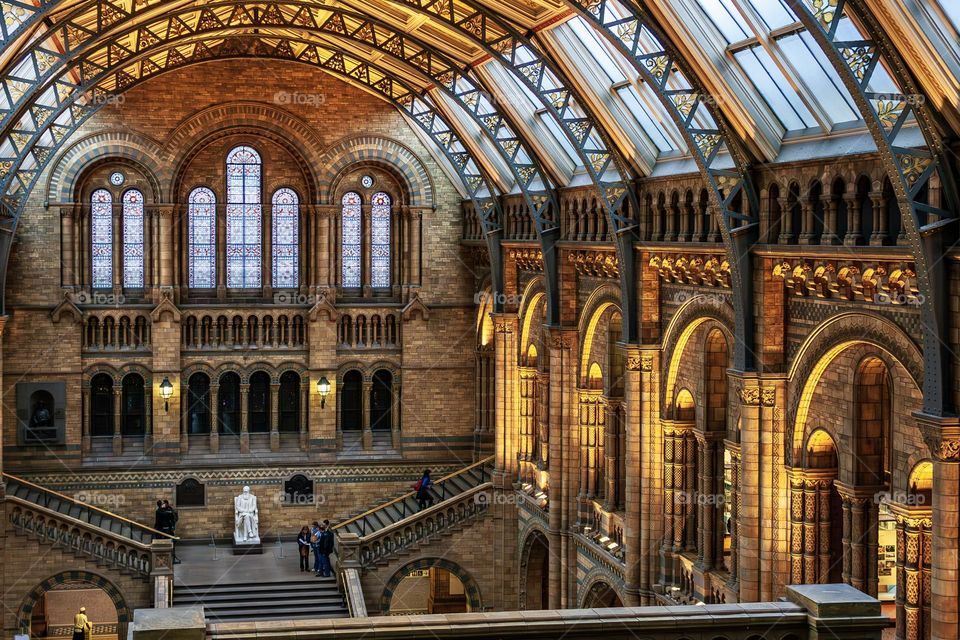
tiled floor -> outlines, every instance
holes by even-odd
[[[292,578],[299,578],[308,574],[300,573],[296,542],[283,542],[282,547],[283,558],[280,557],[281,547],[274,542],[263,541],[263,554],[241,556],[233,554],[230,545],[219,545],[215,548],[205,545],[179,545],[176,551],[180,563],[174,566],[175,585],[191,585],[229,584],[251,582],[272,582]]]

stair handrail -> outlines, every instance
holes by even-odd
[[[135,528],[148,532],[154,536],[164,537],[173,540],[180,540],[178,536],[169,534],[103,509],[71,497],[67,495],[31,482],[3,471],[2,476],[6,479],[10,479],[18,483],[35,489],[46,495],[52,495],[89,510],[98,512],[130,525]],[[49,501],[45,504],[33,503],[18,496],[6,496],[10,498],[17,498],[29,504],[35,504],[52,512],[84,522],[78,518],[63,513],[50,508]],[[90,522],[85,523],[103,530],[109,531]]]
[[[477,494],[488,491],[493,486],[491,481],[487,481],[470,488],[452,497],[450,502],[439,502],[413,514],[410,516],[417,516],[428,517],[464,500],[471,498]],[[361,543],[368,543],[377,538],[387,536],[397,529],[408,525],[402,520],[398,520],[366,535],[360,536]]]
[[[339,523],[333,525],[332,529],[338,529],[364,518],[369,515],[405,500],[416,495],[417,491],[413,490],[406,493],[385,503],[379,505]],[[468,466],[442,477],[434,482],[434,486],[445,483],[449,479],[466,473],[478,467],[483,467],[490,463],[494,460],[495,456],[491,455],[476,462]]]

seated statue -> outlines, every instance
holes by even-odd
[[[260,543],[259,530],[259,521],[256,497],[250,493],[250,486],[244,486],[241,494],[235,497],[234,501],[235,507],[235,524],[234,539],[237,544],[256,544]]]

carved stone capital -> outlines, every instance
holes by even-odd
[[[939,462],[960,463],[960,418],[944,418],[922,414],[914,414],[918,421],[921,432],[934,460]]]

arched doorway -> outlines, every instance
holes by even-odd
[[[532,531],[525,541],[521,558],[520,585],[520,608],[527,610],[541,610],[549,608],[549,544],[547,538],[539,531]]]
[[[205,434],[210,432],[210,378],[204,373],[195,373],[189,378],[188,385],[188,434]]]
[[[375,431],[389,431],[391,427],[393,398],[392,393],[392,375],[388,370],[381,369],[374,372],[370,396],[370,428]]]
[[[623,607],[622,600],[616,590],[608,583],[599,579],[591,585],[587,591],[582,601],[582,608],[600,608]]]
[[[270,421],[271,405],[270,375],[262,371],[257,371],[250,376],[248,395],[248,428],[251,433],[268,433],[271,429]]]
[[[436,558],[423,558],[409,563],[397,570],[386,584],[381,599],[381,614],[386,615],[406,615],[414,612],[425,613],[448,613],[478,611],[483,610],[479,588],[473,577],[459,565],[448,560]]]
[[[280,377],[279,402],[279,420],[278,431],[296,433],[300,428],[300,390],[301,382],[300,377],[295,371],[286,371]]]
[[[71,571],[57,574],[46,579],[31,590],[24,599],[17,613],[17,628],[22,633],[29,633],[32,638],[61,638],[72,635],[73,618],[81,606],[85,607],[88,618],[93,625],[92,640],[125,640],[132,614],[121,591],[111,582],[104,577],[87,571]]]
[[[238,374],[234,372],[226,372],[220,378],[218,401],[218,411],[219,433],[227,435],[238,435],[240,431],[240,379]]]
[[[91,384],[91,408],[90,413],[91,435],[95,437],[112,437],[114,433],[114,399],[113,380],[111,376],[105,373],[100,373],[93,377]]]
[[[360,431],[362,427],[362,374],[357,370],[351,370],[344,373],[340,400],[340,425],[342,431]]]
[[[144,380],[139,374],[129,373],[122,380],[122,415],[121,432],[123,436],[141,437],[145,435],[145,409]]]

